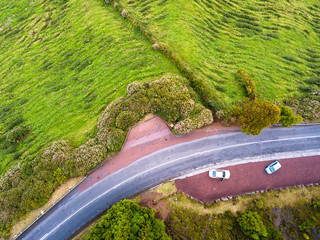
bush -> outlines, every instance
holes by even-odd
[[[116,128],[111,128],[107,135],[107,140],[106,144],[108,151],[117,151],[121,150],[121,148],[125,140],[126,136],[126,132],[123,131],[123,130]]]
[[[238,74],[239,74],[241,78],[240,79],[241,83],[245,86],[246,91],[249,97],[249,98],[253,98],[257,95],[256,88],[254,80],[249,77],[248,73],[243,70],[239,69],[241,70],[238,70]]]
[[[125,131],[126,130],[133,125],[134,125],[139,118],[139,116],[135,113],[131,111],[123,111],[117,116],[116,121],[116,127],[121,129]]]
[[[194,114],[193,118],[191,113],[190,116],[191,114],[190,118],[186,118],[183,120],[174,125],[173,132],[176,134],[184,134],[189,133],[194,129],[202,127],[207,125],[213,122],[213,118],[212,113],[209,109],[205,109],[204,107],[200,105],[203,110],[200,110],[200,113]],[[198,107],[195,107],[194,111],[197,111]]]
[[[282,240],[284,239],[281,233],[275,229],[273,225],[269,225],[267,226],[267,230],[269,238],[269,239],[274,240]]]
[[[94,139],[89,139],[87,142],[75,150],[74,156],[73,158],[75,162],[77,174],[80,175],[84,175],[87,173],[99,164],[103,160],[105,155],[107,151],[105,147],[101,144],[97,144]]]
[[[108,150],[113,151],[120,150],[125,138],[124,134],[128,131],[129,127],[133,125],[142,116],[147,113],[153,113],[158,115],[170,123],[177,123],[173,130],[177,134],[183,134],[188,133],[197,128],[210,124],[213,120],[212,113],[200,104],[196,104],[191,97],[191,93],[184,83],[183,80],[177,77],[171,77],[167,76],[149,83],[132,83],[127,86],[127,97],[119,99],[109,105],[99,120],[98,125],[98,138],[100,143],[107,146]]]
[[[233,110],[238,119],[238,121],[241,127],[242,132],[244,132],[249,135],[259,135],[261,131],[265,128],[273,125],[278,122],[279,122],[280,118],[280,109],[276,106],[270,102],[265,100],[261,100],[257,98],[252,100],[244,99],[240,106],[238,106]]]
[[[112,206],[108,211],[108,212],[95,227],[91,229],[91,232],[84,238],[88,240],[95,239],[140,239],[146,239],[151,240],[155,239],[162,240],[171,239],[164,233],[165,227],[163,222],[154,218],[154,210],[147,208],[141,207],[133,201],[127,200],[125,199]]]
[[[108,132],[110,128],[115,126],[116,118],[121,112],[123,107],[123,97],[117,99],[107,106],[107,107],[104,112],[99,119],[97,125],[98,130],[97,135],[99,142],[103,144],[104,145],[106,145],[106,141]]]
[[[254,239],[257,240],[261,239],[261,237],[266,237],[268,236],[266,227],[264,225],[262,221],[260,216],[255,212],[254,212],[249,211],[245,213],[240,217],[237,220],[241,228],[241,229],[245,235],[249,236]]]
[[[303,120],[301,116],[297,114],[295,114],[293,110],[289,107],[285,106],[280,106],[281,113],[280,114],[280,119],[279,123],[284,127],[291,127],[292,125],[300,123]]]
[[[7,141],[11,143],[16,143],[18,142],[28,134],[30,130],[26,127],[25,126],[22,126],[15,128],[10,131],[6,136]]]

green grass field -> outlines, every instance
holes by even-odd
[[[167,73],[178,75],[178,71],[164,55],[152,49],[152,44],[125,20],[110,6],[99,0],[60,0],[50,1],[46,0],[31,2],[27,0],[19,1],[0,1],[0,10],[0,75],[0,175],[19,158],[35,152],[50,144],[55,140],[68,139],[77,146],[84,142],[89,134],[95,130],[97,120],[108,103],[117,98],[124,95],[127,84],[133,81],[150,81],[158,78]],[[9,144],[6,140],[7,133],[21,125],[29,127],[31,131],[29,135],[17,144]]]
[[[130,22],[123,19],[112,7],[101,0],[81,1],[72,0],[54,1],[43,0],[37,1],[22,0],[17,2],[13,1],[1,1],[0,9],[0,173],[16,160],[23,156],[33,153],[59,139],[69,139],[77,146],[85,141],[88,135],[95,130],[95,125],[99,116],[106,105],[116,98],[124,95],[127,84],[133,81],[148,81],[158,78],[167,73],[179,74],[177,68],[159,51],[152,50],[151,43]],[[114,6],[120,4],[136,19],[139,25],[151,33],[154,40],[165,45],[198,78],[211,84],[216,90],[217,97],[230,107],[246,94],[235,76],[237,70],[243,68],[256,80],[258,90],[263,97],[271,101],[281,101],[291,96],[319,88],[320,60],[320,6],[317,0],[300,1],[224,0],[181,0],[177,1],[157,0],[118,0],[113,2]],[[8,133],[19,126],[25,126],[32,130],[19,144],[9,144],[6,137]]]
[[[257,83],[258,92],[263,93],[262,97],[272,101],[281,101],[289,97],[317,87],[313,80],[316,76],[319,82],[320,66],[320,5],[318,0],[289,1],[279,0],[178,0],[173,1],[165,0],[115,0],[146,29],[151,33],[154,40],[164,44],[180,58],[183,62],[187,64],[196,77],[210,82],[218,91],[219,96],[229,107],[243,97],[244,93],[242,88],[235,78],[235,74],[238,69],[243,69],[249,73]]]

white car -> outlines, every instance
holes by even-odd
[[[209,171],[209,177],[213,178],[217,178],[228,179],[230,178],[230,171],[228,170],[223,170],[213,169]]]
[[[269,165],[265,168],[265,170],[267,174],[271,174],[280,169],[281,168],[281,164],[277,161],[275,161]]]

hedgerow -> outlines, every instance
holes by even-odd
[[[211,111],[196,102],[191,97],[195,95],[187,86],[186,81],[181,78],[168,76],[149,83],[132,83],[127,86],[127,96],[119,98],[113,102],[107,107],[97,123],[97,134],[95,138],[91,138],[84,144],[77,148],[73,147],[69,141],[65,140],[57,141],[38,155],[30,156],[26,158],[0,178],[0,234],[8,235],[13,222],[26,213],[41,206],[48,201],[49,197],[57,187],[71,177],[83,176],[103,161],[108,151],[119,151],[121,148],[130,127],[134,125],[138,120],[148,113],[158,114],[171,125],[173,124],[173,131],[177,134],[182,134],[187,133],[196,128],[212,123],[213,119]]]
[[[146,27],[134,18],[134,17],[131,13],[126,11],[118,0],[109,0],[105,2],[111,4],[112,4],[115,10],[117,11],[144,35],[149,41],[153,43],[153,49],[160,51],[168,57],[174,64],[184,75],[189,81],[192,87],[200,96],[202,100],[206,106],[213,110],[217,110],[221,108],[225,109],[226,107],[224,103],[218,97],[219,92],[216,89],[211,83],[204,80],[195,75],[187,62],[183,60],[168,47],[168,45],[162,42],[158,42],[156,38],[150,30]],[[126,12],[125,17],[123,15],[123,11]]]
[[[257,92],[254,80],[248,75],[248,73],[241,69],[237,71],[240,76],[240,81],[245,88],[247,93],[249,97],[250,98],[254,98],[257,94]]]
[[[183,134],[188,133],[194,129],[210,124],[213,121],[212,112],[201,105],[196,103],[192,98],[192,93],[180,77],[164,77],[149,83],[132,83],[127,86],[127,97],[119,99],[109,105],[98,121],[98,138],[100,143],[106,146],[109,151],[115,151],[120,150],[128,130],[134,123],[147,113],[152,113],[160,116],[171,125],[174,124],[173,132],[177,134]]]

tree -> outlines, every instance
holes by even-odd
[[[244,132],[249,135],[249,134],[254,135],[259,135],[261,131],[265,128],[273,125],[278,122],[279,122],[280,118],[280,109],[269,101],[256,98],[252,99],[245,98],[240,105],[236,107],[234,111],[238,119],[238,121],[241,127],[242,132]]]
[[[284,106],[280,106],[281,113],[280,116],[280,121],[279,121],[282,125],[284,127],[290,127],[295,124],[302,122],[303,118],[299,115],[294,113],[294,112],[290,107]]]
[[[259,240],[261,236],[262,237],[266,237],[268,236],[266,227],[264,225],[259,215],[255,212],[247,211],[249,212],[245,212],[241,217],[240,216],[237,220],[244,234],[256,240]]]
[[[147,208],[142,207],[130,200],[125,199],[112,206],[108,211],[106,215],[102,217],[102,219],[91,231],[85,238],[87,240],[108,239],[109,240],[114,239],[118,240],[122,239],[124,240],[128,239],[139,240],[150,240],[154,239],[165,240],[171,239],[164,233],[165,227],[163,222],[154,218],[154,210]]]

